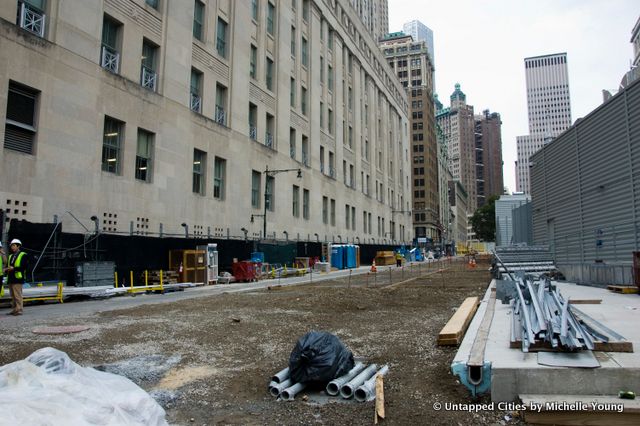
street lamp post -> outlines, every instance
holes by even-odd
[[[302,172],[300,168],[286,169],[281,169],[269,170],[267,165],[265,167],[264,173],[265,175],[265,183],[264,200],[263,223],[263,238],[266,239],[267,237],[266,231],[267,229],[267,204],[268,196],[267,192],[268,188],[268,177],[272,177],[279,173],[288,172],[297,172],[297,178],[302,178]],[[271,200],[269,201],[271,204],[274,194],[271,194]]]

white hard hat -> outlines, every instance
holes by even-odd
[[[13,239],[12,241],[11,239],[10,245],[16,244],[21,246],[22,244],[20,240],[18,239]]]

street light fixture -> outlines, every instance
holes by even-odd
[[[318,243],[320,242],[319,239],[319,235],[318,233],[314,233],[314,237],[315,236]]]
[[[297,172],[297,177],[298,179],[302,178],[302,172],[300,168],[285,169],[281,169],[269,170],[267,165],[263,173],[265,174],[265,182],[264,201],[263,222],[263,238],[266,239],[267,223],[267,204],[268,196],[267,192],[268,188],[268,177],[272,177],[280,173],[289,172]],[[271,202],[275,194],[271,194]],[[252,215],[252,222],[253,220],[253,216],[259,216],[257,215]]]
[[[188,226],[187,224],[183,222],[181,225],[184,229],[185,227],[185,238],[188,238],[189,235]]]

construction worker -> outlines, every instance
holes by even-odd
[[[401,253],[398,251],[396,254],[395,259],[396,257],[396,265],[397,267],[401,267],[402,265],[402,261],[403,257]]]
[[[25,281],[27,266],[27,259],[24,252],[21,250],[22,242],[18,239],[13,239],[10,243],[10,249],[11,253],[8,258],[7,267],[4,268],[4,272],[8,277],[8,281],[11,298],[12,311],[7,314],[9,315],[22,315],[23,309],[22,287]]]

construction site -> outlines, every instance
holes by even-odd
[[[59,304],[46,302],[26,306],[24,318],[2,317],[3,344],[0,348],[0,365],[26,358],[39,348],[52,347],[64,352],[79,365],[125,376],[151,395],[165,411],[169,424],[361,424],[373,422],[377,409],[374,403],[331,397],[320,387],[307,386],[288,401],[269,395],[270,377],[287,366],[297,338],[312,330],[326,331],[338,337],[360,362],[389,367],[384,377],[384,424],[637,424],[640,410],[637,400],[620,398],[635,393],[640,382],[640,359],[634,352],[640,342],[638,331],[629,326],[637,316],[640,300],[636,295],[548,280],[545,274],[534,280],[533,271],[554,269],[539,253],[537,258],[529,251],[530,262],[504,252],[499,256],[479,255],[374,267],[368,265],[357,268],[266,279],[255,282],[188,287],[176,292],[135,292],[122,296]],[[548,291],[559,306],[541,305],[530,296]],[[546,320],[535,321],[536,309],[548,312]],[[596,337],[587,338],[584,330],[590,330]],[[544,323],[550,324],[545,338]],[[569,311],[576,318],[566,320]]]

